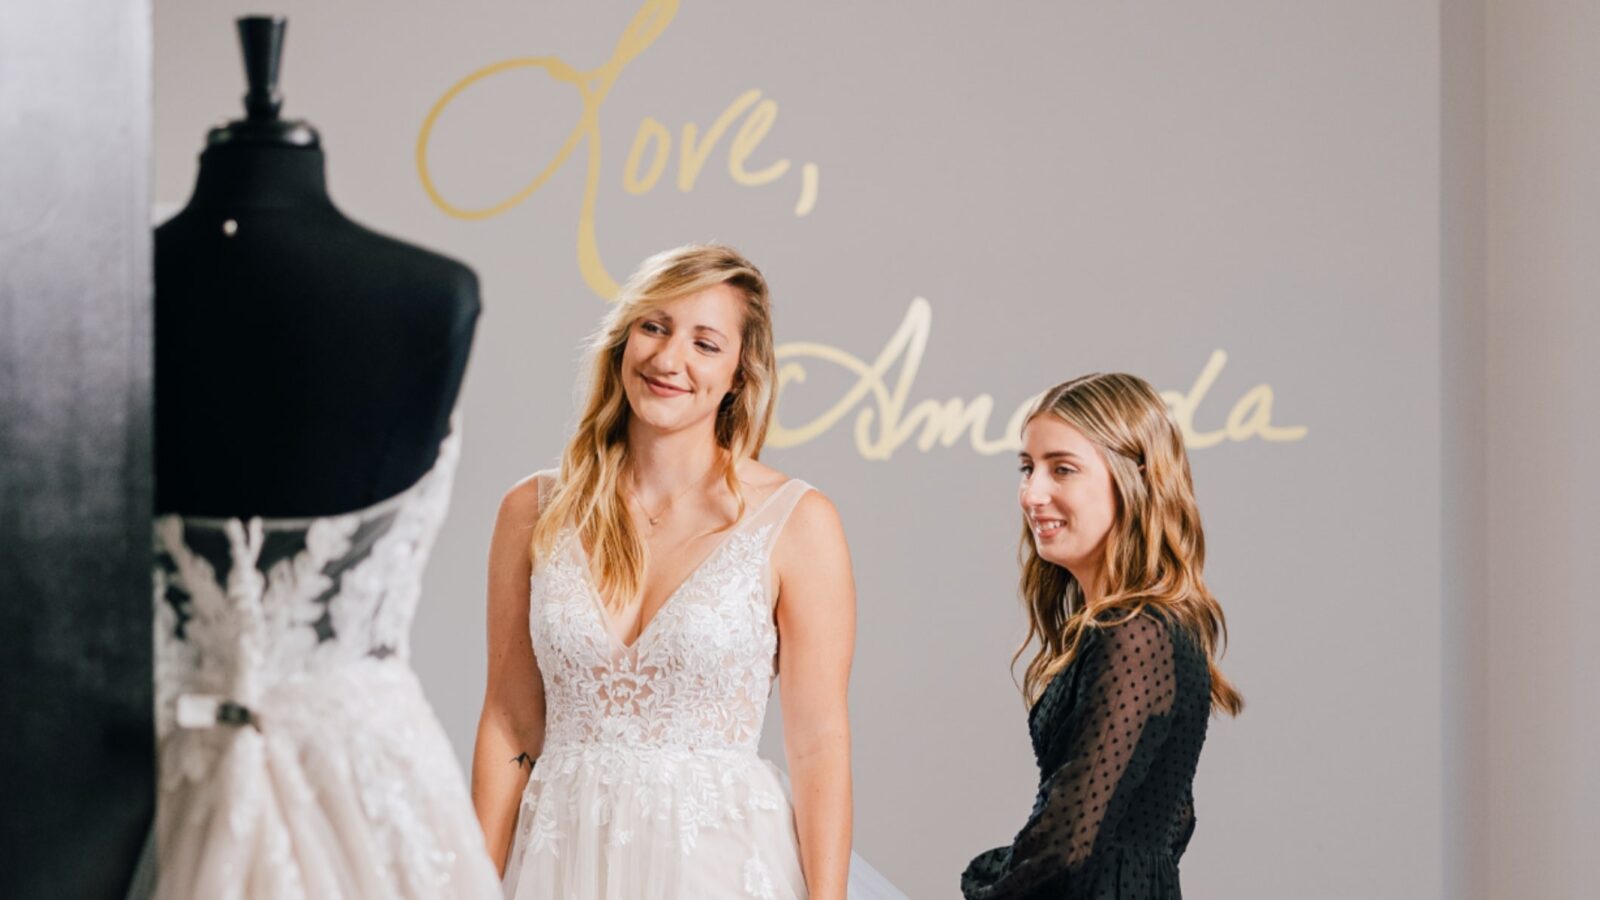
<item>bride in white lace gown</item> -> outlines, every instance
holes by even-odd
[[[490,559],[489,678],[474,760],[473,794],[492,854],[503,865],[505,896],[519,900],[798,900],[901,896],[851,855],[851,797],[846,685],[853,646],[854,596],[848,554],[836,511],[822,495],[756,461],[771,415],[776,371],[765,282],[755,267],[726,247],[694,245],[652,257],[628,283],[596,339],[591,393],[559,472],[539,473],[513,488],[502,505]],[[793,803],[779,770],[756,754],[774,675],[779,675]]]
[[[429,549],[446,510],[460,434],[454,426],[429,474],[395,498],[349,514],[303,519],[211,519],[167,514],[155,520],[155,662],[159,772],[154,895],[171,900],[249,898],[486,898],[500,895],[456,760],[408,662],[409,630]]]

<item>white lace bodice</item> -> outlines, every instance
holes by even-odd
[[[270,704],[282,719],[294,719],[305,703],[271,702],[275,694],[329,694],[328,703],[358,704],[360,699],[318,689],[318,682],[333,683],[352,664],[391,662],[403,666],[409,655],[409,632],[429,551],[446,511],[460,442],[459,427],[455,421],[430,471],[404,492],[373,506],[341,515],[300,519],[210,519],[170,514],[155,519],[155,638],[158,735],[164,737],[176,726],[204,727],[205,723],[191,720],[222,702],[257,713]],[[205,760],[186,760],[187,765],[203,771]]]
[[[530,631],[544,686],[546,714],[545,756],[578,747],[755,752],[775,671],[777,642],[770,554],[785,520],[809,486],[793,478],[746,515],[668,598],[632,645],[625,645],[608,630],[584,551],[574,529],[563,530],[549,559],[540,562],[531,578]]]
[[[458,764],[408,662],[410,628],[429,551],[446,511],[461,440],[455,420],[432,468],[412,486],[386,501],[346,514],[299,519],[212,519],[166,514],[155,521],[154,596],[159,777],[154,847],[157,900],[188,898],[295,900],[306,897],[485,898],[500,896],[494,867],[488,860]]]
[[[531,580],[529,628],[544,689],[545,740],[523,794],[506,871],[507,900],[584,897],[606,900],[803,900],[807,895],[793,810],[781,771],[757,752],[777,661],[776,587],[770,558],[787,520],[810,486],[793,478],[751,509],[667,598],[631,646],[611,631],[582,545],[573,527],[563,529],[547,557],[537,561]],[[848,893],[852,900],[905,899],[853,855]],[[549,494],[554,474],[539,473],[540,497]]]

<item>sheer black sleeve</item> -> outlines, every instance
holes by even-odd
[[[1013,900],[1070,897],[1075,883],[1082,881],[1099,848],[1115,834],[1133,794],[1146,777],[1171,725],[1175,693],[1175,649],[1167,624],[1143,614],[1123,624],[1096,629],[1086,634],[1077,659],[1058,678],[1072,678],[1066,690],[1047,690],[1035,714],[1035,742],[1041,768],[1041,783],[1030,818],[1009,847],[993,849],[973,860],[961,879],[966,900]]]

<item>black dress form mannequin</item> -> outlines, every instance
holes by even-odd
[[[201,159],[196,189],[187,207],[155,231],[155,439],[157,511],[209,516],[304,517],[352,511],[399,493],[423,476],[435,459],[460,387],[479,310],[476,276],[457,262],[370,231],[340,215],[325,190],[323,153],[310,126],[278,119],[275,85],[283,19],[240,19],[250,85],[247,119],[213,130]]]

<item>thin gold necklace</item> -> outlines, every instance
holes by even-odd
[[[652,530],[671,509],[677,501],[704,482],[711,469],[706,474],[691,482],[687,487],[668,499],[659,512],[652,514],[631,484],[628,489],[631,497],[645,515]]]

